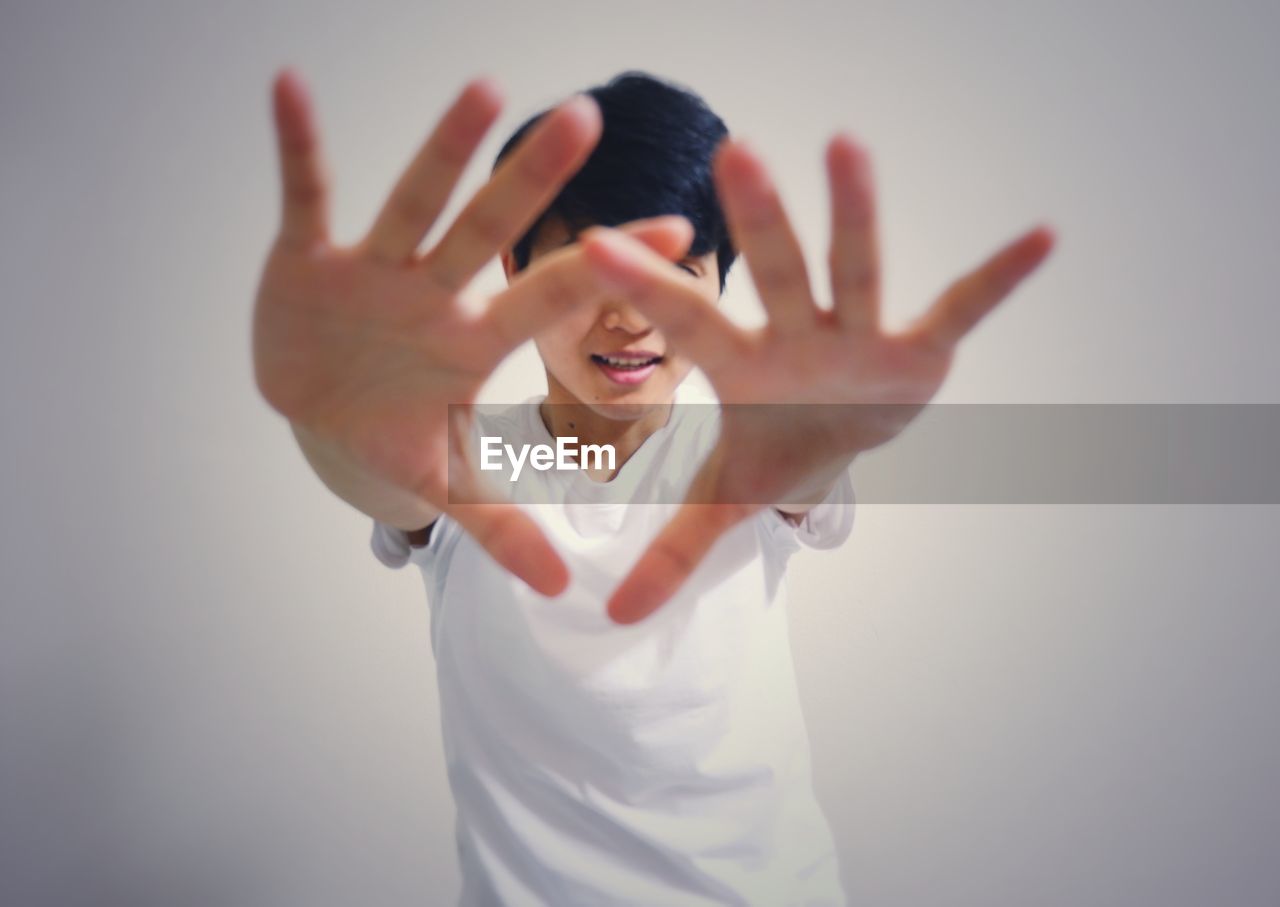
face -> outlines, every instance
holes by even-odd
[[[672,401],[677,387],[694,367],[692,362],[670,347],[661,332],[630,304],[620,299],[609,299],[580,307],[533,338],[548,374],[548,403],[580,403],[609,419],[632,419]],[[720,285],[716,251],[670,263],[712,306],[719,301]],[[542,256],[574,241],[574,236],[559,219],[549,220],[538,232],[530,259],[530,265]],[[514,277],[512,256],[508,252],[503,259],[509,280]]]

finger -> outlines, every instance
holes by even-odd
[[[1047,227],[1041,226],[1029,231],[1000,250],[979,267],[952,284],[925,314],[916,320],[904,333],[918,342],[942,351],[949,351],[989,312],[1046,258],[1055,243],[1054,233]]]
[[[534,221],[586,159],[601,134],[602,121],[598,106],[588,95],[579,95],[561,105],[540,121],[473,198],[439,242],[425,257],[426,267],[437,282],[454,291],[461,289],[485,264],[516,239]]]
[[[564,591],[570,580],[568,569],[535,521],[517,505],[510,503],[488,502],[450,505],[449,514],[502,567],[522,580],[542,595],[553,597]]]
[[[812,327],[818,315],[808,277],[802,250],[785,213],[773,183],[760,159],[741,142],[726,140],[717,153],[714,163],[716,181],[732,237],[747,264],[771,325],[781,332],[788,333]]]
[[[273,112],[283,193],[283,206],[280,233],[280,241],[298,247],[307,247],[326,240],[328,235],[328,179],[322,158],[311,104],[305,84],[295,72],[285,69],[277,75],[273,84]]]
[[[506,290],[494,297],[481,320],[481,334],[492,341],[485,346],[491,365],[495,365],[513,350],[578,306],[601,298],[610,290],[601,281],[595,264],[587,258],[581,245],[575,243],[541,257]],[[633,222],[618,228],[667,262],[682,257],[687,251],[693,237],[692,227],[685,218],[677,216],[665,216]]]
[[[366,248],[377,258],[398,264],[411,258],[444,207],[471,157],[501,110],[502,100],[496,85],[487,79],[477,79],[467,85],[438,123],[423,146],[404,172],[382,208],[365,241]]]
[[[856,331],[876,329],[879,323],[880,270],[873,187],[869,160],[865,151],[848,135],[837,135],[827,147],[826,164],[831,194],[831,241],[829,260],[833,298],[833,309],[842,327]]]
[[[629,624],[640,621],[668,602],[685,583],[719,538],[758,507],[730,504],[685,503],[644,553],[608,601],[607,612],[616,623]]]
[[[679,260],[687,254],[696,234],[691,224],[685,217],[678,215],[665,215],[631,222],[617,226],[617,230],[645,245],[668,262]]]
[[[623,296],[657,325],[675,349],[686,355],[711,376],[730,362],[744,358],[750,347],[749,337],[671,266],[670,262],[632,237],[620,231],[597,227],[583,232],[581,241],[598,279]]]
[[[502,497],[476,474],[474,452],[468,444],[472,436],[469,408],[460,406],[449,406],[448,501],[439,504],[497,563],[543,595],[554,596],[565,590],[569,581],[568,569],[535,521],[517,505]]]

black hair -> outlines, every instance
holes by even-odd
[[[633,220],[667,214],[681,214],[691,222],[695,235],[688,254],[694,257],[717,251],[721,293],[736,254],[714,187],[711,164],[715,150],[728,131],[723,121],[693,91],[634,69],[617,75],[606,84],[586,90],[601,109],[603,124],[601,139],[582,166],[512,248],[517,271],[527,267],[536,235],[546,221],[558,216],[573,233],[592,225],[616,226]],[[505,143],[494,162],[494,170],[532,127],[550,111],[544,111],[528,119]]]

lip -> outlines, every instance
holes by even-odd
[[[593,358],[589,360],[608,378],[616,384],[624,386],[632,386],[640,384],[653,374],[664,360],[660,358],[649,366],[637,369],[619,369],[613,368]],[[657,354],[640,351],[643,355],[637,355],[630,351],[607,354],[616,358],[632,358],[640,360],[655,358]]]
[[[622,350],[595,354],[615,358],[623,358],[644,360],[658,358],[662,358],[663,355],[655,351],[642,350]]]

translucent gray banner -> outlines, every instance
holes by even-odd
[[[544,469],[535,468],[532,450],[518,471],[504,447],[510,445],[518,458],[520,445],[554,445],[574,427],[601,424],[580,408],[529,404],[473,407],[472,446],[451,462],[451,488],[462,456],[469,471],[482,472],[478,437],[501,437],[502,449],[489,440],[487,466],[502,458],[506,467],[482,471],[493,487],[515,499],[533,502],[556,500],[555,486],[545,482],[567,462],[580,488],[584,480],[611,487],[608,500],[634,504],[679,502],[695,470],[725,431],[728,456],[755,457],[771,465],[763,479],[748,486],[739,483],[719,498],[734,503],[771,504],[780,500],[767,476],[821,468],[824,451],[842,443],[879,444],[859,455],[850,468],[857,501],[866,504],[1280,504],[1280,404],[933,404],[925,407],[886,405],[772,404],[733,405],[675,404],[655,412],[597,405],[593,412],[607,415],[612,432],[595,433],[597,445],[639,417],[658,429],[641,446],[610,480],[608,469],[579,470],[573,455]],[[451,407],[451,431],[466,408]]]

